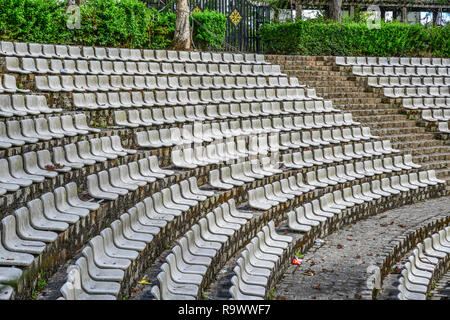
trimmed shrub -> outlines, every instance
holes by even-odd
[[[396,22],[390,23],[382,23],[380,29],[369,29],[365,23],[348,22],[340,23],[329,23],[321,21],[308,21],[296,20],[298,21],[278,24],[266,24],[258,31],[263,43],[265,53],[276,54],[320,55],[347,56],[425,56],[450,57],[450,25],[443,27],[432,26],[426,27],[418,24],[410,25]]]
[[[223,42],[225,41],[226,31],[226,25],[227,19],[224,15],[220,13],[215,11],[211,11],[206,9],[202,12],[194,13],[191,16],[191,25],[193,28],[193,40],[196,45],[201,49],[206,50],[210,47],[217,49],[223,48]]]
[[[53,0],[0,0],[0,38],[3,40],[13,40],[48,43],[60,42],[70,37],[70,31],[66,26],[66,4]]]
[[[0,40],[6,40],[43,43],[71,44],[93,46],[105,46],[135,48],[166,49],[170,48],[175,30],[175,13],[168,11],[160,12],[154,8],[148,8],[141,0],[89,0],[80,5],[81,29],[67,29],[67,22],[70,17],[66,12],[67,8],[67,2],[55,0],[0,0]],[[226,17],[215,11],[205,10],[204,12],[194,13],[191,22],[194,28],[193,39],[197,47],[204,49],[213,48],[220,49],[225,38],[226,24]]]
[[[145,3],[138,0],[122,0],[119,2],[116,0],[89,0],[80,6],[81,14],[81,30],[73,30],[74,42],[89,45],[112,46],[120,46],[130,48],[149,48],[160,49],[165,48],[169,45],[174,32],[175,18],[175,13],[160,13],[154,8],[150,9],[146,7]]]

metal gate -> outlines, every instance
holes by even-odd
[[[252,52],[259,53],[263,50],[261,42],[257,34],[258,29],[266,22],[270,22],[270,7],[260,5],[257,1],[251,2],[248,0],[190,0],[190,8],[191,12],[202,11],[206,9],[213,10],[222,13],[227,17],[226,36],[223,50],[227,51],[244,52]],[[163,0],[143,0],[150,6],[154,6],[160,9],[167,3]],[[171,8],[174,9],[174,3]]]

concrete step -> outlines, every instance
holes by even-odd
[[[401,121],[383,121],[371,122],[371,126],[375,129],[384,128],[403,128],[410,127],[414,128],[415,126],[415,122],[413,121],[403,121],[399,120]]]
[[[371,106],[367,104],[367,109],[356,109],[350,108],[344,107],[346,108],[341,108],[352,113],[354,119],[357,119],[356,118],[360,119],[364,118],[368,116],[379,116],[398,115],[398,113],[396,109],[389,108],[379,109],[371,108]],[[370,121],[369,118],[368,121]]]
[[[338,105],[359,104],[378,104],[382,102],[382,98],[360,97],[331,97],[328,94],[323,96],[326,99],[330,99],[332,100],[334,105]]]
[[[413,139],[409,141],[395,141],[392,139],[390,139],[394,148],[400,149],[407,148],[411,149],[414,148],[414,149],[426,147],[435,147],[442,146],[442,144],[439,140],[435,140],[429,139],[423,140]]]
[[[406,142],[416,140],[425,140],[429,141],[430,140],[434,141],[433,139],[433,135],[428,133],[424,133],[420,134],[418,133],[416,134],[408,134],[400,135],[402,134],[389,136],[389,139],[393,142],[401,141]],[[444,144],[439,144],[442,145]]]
[[[351,86],[341,86],[340,83],[336,83],[335,86],[325,87],[314,87],[315,88],[317,92],[319,92],[323,94],[328,94],[332,95],[338,93],[342,94],[340,96],[344,95],[349,96],[353,96],[370,97],[372,98],[380,96],[378,95],[373,93],[367,92],[362,88],[355,87]],[[311,88],[312,86],[308,84]]]
[[[414,127],[405,127],[397,128],[399,127],[376,128],[371,125],[373,124],[370,125],[372,132],[373,130],[373,134],[377,135],[384,136],[387,138],[392,137],[390,136],[394,137],[398,135],[413,134],[421,134],[425,133],[425,132],[424,128]]]
[[[365,115],[360,115],[356,116],[352,110],[353,117],[355,120],[363,122],[367,122],[371,123],[372,122],[377,123],[381,122],[398,121],[404,121],[408,119],[405,115],[395,114],[385,114]]]

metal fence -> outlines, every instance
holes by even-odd
[[[205,9],[214,10],[223,14],[227,17],[226,34],[225,41],[223,49],[227,51],[244,52],[253,52],[258,53],[262,52],[262,43],[257,33],[259,27],[265,23],[270,21],[270,7],[261,5],[257,2],[253,3],[247,0],[190,0],[190,8],[191,12],[204,11]],[[160,10],[168,6],[171,10],[175,10],[175,2],[166,0],[142,0],[149,6],[154,7]]]

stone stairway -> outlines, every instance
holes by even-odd
[[[408,115],[398,100],[385,97],[382,93],[367,85],[367,78],[354,75],[350,67],[338,66],[335,62],[335,57],[286,56],[274,55],[265,55],[267,61],[280,65],[282,70],[290,76],[298,77],[299,81],[311,87],[316,89],[317,95],[333,101],[333,105],[342,110],[351,112],[354,119],[369,127],[374,134],[390,139],[394,147],[413,155],[413,161],[422,164],[422,169],[434,169],[439,177],[447,181],[447,194],[450,190],[450,145],[446,141],[439,139],[439,135],[430,132],[417,121]]]

